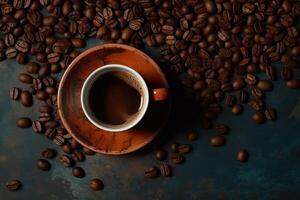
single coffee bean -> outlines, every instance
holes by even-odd
[[[192,149],[191,145],[187,144],[180,144],[178,147],[178,152],[180,153],[187,154],[185,153],[189,153],[193,150]]]
[[[25,53],[29,51],[29,45],[26,41],[22,40],[18,40],[15,45],[15,48],[19,51],[23,53]]]
[[[234,90],[238,90],[242,89],[245,85],[244,79],[242,78],[237,78],[237,79],[233,81],[232,85],[234,89]]]
[[[243,111],[243,106],[241,104],[237,104],[232,107],[231,112],[236,115],[240,115]]]
[[[265,115],[268,120],[274,120],[278,117],[277,116],[275,109],[271,108],[267,108],[265,111]]]
[[[297,47],[293,47],[291,50],[291,54],[296,57],[300,55],[300,46],[295,46]]]
[[[247,150],[243,149],[242,149],[238,151],[236,159],[241,162],[246,162],[248,160],[249,156],[249,154]]]
[[[16,57],[16,60],[18,64],[23,64],[27,63],[28,60],[26,59],[28,58],[27,55],[26,55],[23,53],[18,53]]]
[[[29,75],[24,73],[20,73],[18,77],[18,79],[22,82],[27,84],[31,84],[33,81],[33,80],[32,76]]]
[[[298,79],[292,79],[294,80],[290,80],[286,82],[286,87],[290,88],[291,89],[296,89],[300,88],[300,80]]]
[[[225,143],[226,142],[225,137],[221,135],[217,135],[217,136],[212,137],[210,141],[211,145],[217,147],[223,146]]]
[[[16,122],[17,126],[21,128],[26,128],[30,127],[32,123],[31,119],[24,117],[22,117],[16,120]]]
[[[92,190],[97,191],[102,190],[104,189],[104,185],[102,181],[99,179],[98,179],[94,178],[96,179],[91,179],[89,183],[89,186]]]
[[[84,154],[82,152],[78,151],[74,151],[72,155],[75,161],[83,161],[85,158]]]
[[[245,90],[241,90],[240,92],[239,90],[238,97],[238,101],[241,103],[246,103],[248,100],[248,94]]]
[[[81,178],[85,176],[85,174],[84,170],[80,167],[74,167],[72,170],[73,177],[74,176],[78,178]]]
[[[28,92],[30,91],[22,91],[20,95],[20,100],[23,106],[28,107],[32,106],[33,102],[32,95]]]
[[[172,175],[171,166],[167,164],[162,164],[160,167],[160,173],[165,177],[170,177]]]
[[[86,46],[86,43],[84,39],[78,38],[73,38],[71,42],[72,42],[73,46],[76,48],[82,48]]]
[[[45,100],[49,97],[48,93],[45,92],[47,91],[42,90],[38,90],[36,94],[36,99],[41,100]]]
[[[52,140],[56,137],[57,133],[56,129],[49,128],[45,131],[45,135],[47,138]]]
[[[21,90],[19,88],[15,87],[14,87],[10,89],[9,94],[9,95],[12,100],[18,100],[20,97]]]
[[[257,123],[260,124],[264,123],[266,121],[266,117],[265,114],[259,111],[257,111],[253,113],[252,116],[252,120]]]
[[[6,184],[7,189],[11,191],[15,191],[19,189],[20,189],[21,185],[22,185],[20,181],[18,180],[10,180],[12,181],[8,181]]]
[[[73,149],[70,143],[65,143],[67,144],[63,145],[62,149],[65,153],[70,154],[73,152]]]
[[[38,107],[40,108],[37,110],[41,113],[51,113],[52,109],[50,106],[46,105],[42,105]]]
[[[65,140],[63,136],[64,135],[58,134],[54,137],[53,141],[54,143],[60,146],[64,145],[65,144]]]
[[[39,72],[40,66],[38,63],[33,62],[29,62],[26,66],[26,68],[27,72],[33,74],[37,74]]]
[[[245,82],[250,85],[252,85],[256,84],[257,80],[256,76],[252,74],[247,74],[245,78]]]
[[[55,150],[50,148],[47,148],[41,152],[41,154],[44,158],[49,159],[50,159],[54,158],[57,154]]]
[[[264,102],[260,99],[256,98],[257,99],[252,99],[250,103],[250,104],[253,109],[257,111],[261,110],[265,108],[265,106]]]
[[[228,126],[224,124],[220,124],[216,126],[216,130],[218,133],[223,135],[228,133],[230,130]]]
[[[273,89],[273,85],[270,81],[266,80],[260,80],[259,82],[258,80],[257,87],[258,88],[263,91],[271,91]]]
[[[187,134],[187,139],[191,141],[193,141],[197,140],[199,135],[198,134],[195,130],[191,130],[193,131],[189,131]]]
[[[83,153],[86,155],[94,155],[95,153],[95,152],[85,147],[83,149]]]
[[[171,154],[171,159],[172,163],[176,164],[180,164],[184,162],[184,156],[179,154],[173,154],[172,156]]]
[[[41,66],[38,73],[39,76],[42,77],[48,76],[51,72],[51,70],[50,66],[51,65],[45,64]]]
[[[276,79],[276,75],[275,68],[270,66],[267,66],[266,69],[266,74],[269,80],[275,80]]]
[[[225,101],[225,105],[230,106],[228,107],[233,107],[235,105],[236,101],[236,97],[232,95],[228,95],[227,97],[226,95]]]
[[[177,153],[179,149],[179,144],[178,143],[175,143],[171,144],[171,150],[173,153]]]
[[[161,149],[157,150],[155,153],[155,157],[156,159],[161,161],[165,160],[167,156],[167,152],[165,150]]]
[[[43,130],[43,126],[41,122],[37,120],[35,120],[34,122],[33,120],[32,127],[33,131],[36,133],[41,133]]]
[[[73,159],[66,155],[63,155],[59,157],[59,160],[61,164],[65,167],[71,167],[74,163]]]
[[[258,98],[262,98],[264,95],[262,91],[263,90],[261,90],[257,87],[253,87],[251,91],[251,93],[254,97]]]
[[[41,170],[45,171],[49,171],[51,169],[51,165],[47,160],[43,159],[39,159],[36,164],[37,167]]]
[[[47,58],[49,63],[57,63],[60,59],[60,54],[55,52],[48,54]]]
[[[145,177],[150,178],[154,178],[158,176],[159,174],[159,172],[157,168],[156,167],[152,167],[145,170]]]
[[[48,113],[40,113],[39,117],[39,121],[44,122],[46,122],[50,120],[51,119],[51,115]]]

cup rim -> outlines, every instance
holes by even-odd
[[[125,131],[130,129],[136,125],[141,121],[145,114],[148,109],[149,101],[149,94],[148,87],[144,79],[139,73],[128,66],[120,64],[108,64],[100,67],[93,71],[85,80],[81,90],[80,101],[81,99],[81,106],[85,115],[92,124],[101,129],[112,132],[118,132]],[[143,104],[136,118],[126,126],[121,127],[117,127],[123,125],[110,125],[113,126],[117,126],[114,128],[112,128],[104,126],[98,122],[95,118],[92,113],[90,113],[87,109],[87,99],[85,98],[89,88],[87,88],[91,82],[93,77],[98,75],[97,74],[101,71],[106,70],[109,69],[122,69],[132,74],[136,78],[137,78],[142,87],[143,93]]]

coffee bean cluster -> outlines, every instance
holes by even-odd
[[[92,151],[82,148],[70,135],[62,125],[57,110],[57,92],[59,80],[56,75],[66,69],[72,60],[80,54],[80,48],[85,47],[87,38],[93,37],[110,42],[127,44],[137,47],[145,45],[159,48],[161,54],[157,60],[165,72],[178,78],[184,85],[192,90],[195,98],[203,108],[201,123],[202,127],[206,129],[212,128],[213,122],[224,107],[229,107],[234,115],[239,115],[243,112],[245,103],[253,108],[252,120],[259,124],[264,123],[268,120],[275,120],[277,116],[275,109],[270,107],[265,100],[267,93],[273,90],[272,82],[278,79],[282,79],[287,87],[293,89],[300,88],[300,80],[294,77],[294,71],[297,67],[297,58],[300,54],[300,46],[297,41],[299,30],[297,23],[300,13],[300,2],[296,0],[265,0],[261,1],[247,0],[112,0],[0,0],[0,61],[7,59],[15,59],[20,64],[26,65],[24,71],[18,75],[18,79],[27,86],[25,90],[13,86],[9,92],[10,98],[20,102],[24,107],[31,107],[36,101],[43,102],[39,108],[39,118],[34,120],[24,117],[19,118],[16,122],[17,126],[24,128],[32,126],[33,131],[46,137],[61,147],[65,155],[59,155],[59,161],[66,167],[75,166],[75,162],[80,162],[84,160],[84,155],[94,155]],[[229,127],[222,124],[216,126],[217,135],[212,138],[210,142],[214,146],[221,146],[225,144],[225,136],[229,131]],[[148,174],[156,174],[160,171],[163,176],[170,176],[172,172],[169,164],[164,164],[158,169],[154,167],[148,170]],[[171,147],[172,151],[177,149],[180,153],[187,153],[192,149],[187,145],[174,143]],[[47,156],[37,162],[39,168],[48,169]],[[92,189],[103,188],[101,181],[95,180],[90,183]],[[184,158],[179,154],[170,156],[175,163],[181,163]],[[236,156],[238,160],[246,160],[248,153],[244,150]],[[83,177],[81,168],[74,168],[73,173],[76,177]],[[19,188],[20,183],[15,180],[7,186],[12,189]],[[167,157],[161,150],[157,158],[162,161]],[[190,141],[197,139],[197,135],[189,134]],[[281,67],[275,67],[274,63],[282,63]]]

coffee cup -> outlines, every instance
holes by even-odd
[[[140,122],[149,108],[149,103],[151,100],[156,101],[162,101],[168,98],[168,88],[149,88],[144,79],[138,72],[127,66],[119,64],[108,64],[93,71],[86,79],[81,90],[81,105],[84,113],[88,120],[97,127],[106,131],[115,132],[125,131],[132,128]]]

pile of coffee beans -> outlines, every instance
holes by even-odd
[[[297,58],[300,54],[300,46],[297,41],[300,29],[297,23],[300,13],[300,2],[295,0],[131,0],[0,0],[0,61],[7,59],[16,59],[17,63],[26,65],[24,72],[18,75],[18,79],[27,86],[26,89],[12,87],[9,94],[12,100],[19,101],[24,107],[30,107],[37,101],[45,102],[39,107],[39,118],[33,120],[21,116],[15,123],[21,128],[32,127],[34,132],[44,135],[61,147],[65,154],[58,157],[64,167],[73,167],[73,176],[84,177],[84,170],[75,166],[75,162],[84,161],[84,155],[94,155],[92,151],[81,147],[68,133],[61,123],[57,110],[57,90],[60,82],[56,75],[66,69],[72,60],[80,54],[79,48],[85,47],[87,38],[93,37],[110,42],[127,44],[137,47],[145,45],[160,48],[160,55],[157,61],[168,75],[174,75],[188,88],[192,90],[195,98],[205,111],[201,114],[201,126],[205,129],[213,128],[213,122],[225,106],[230,108],[233,115],[241,115],[247,103],[253,109],[252,120],[258,124],[277,119],[276,110],[268,106],[264,95],[274,89],[272,82],[281,78],[287,87],[293,89],[300,88],[300,80],[294,77],[294,72],[297,68]],[[191,145],[173,143],[170,150],[179,154],[171,155],[172,163],[182,163],[184,159],[183,154],[191,151]],[[218,134],[211,138],[211,145],[219,147],[226,143],[225,135],[231,130],[223,124],[214,126]],[[146,176],[156,176],[160,173],[164,176],[172,175],[171,166],[165,163],[159,168],[153,167],[145,171]],[[42,156],[46,159],[38,159],[37,166],[41,169],[50,169],[49,158]],[[103,182],[92,179],[90,185],[93,190],[103,189]],[[246,161],[249,153],[245,150],[240,150],[237,155],[237,161]],[[168,154],[162,150],[155,153],[158,160],[165,160]],[[15,180],[7,184],[8,189],[19,189],[20,183]],[[188,138],[192,141],[198,137],[190,132]],[[275,67],[274,63],[280,63],[282,67]]]

